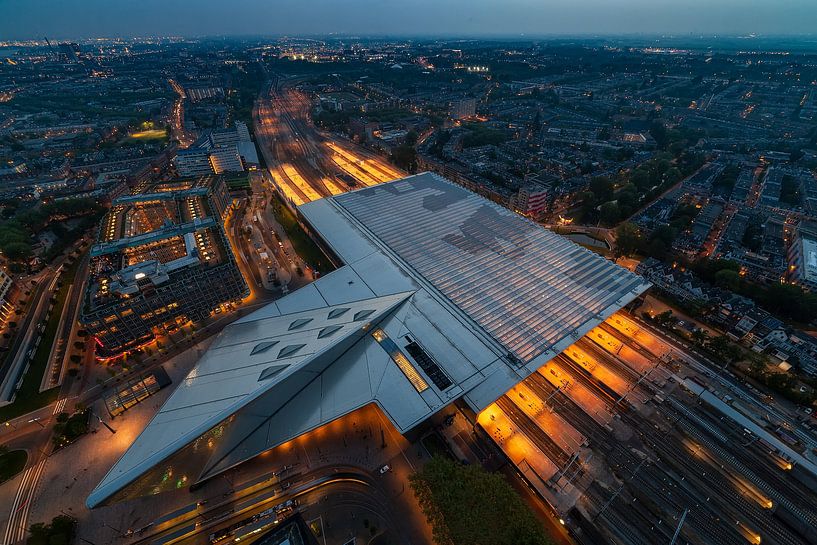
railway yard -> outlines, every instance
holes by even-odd
[[[310,119],[311,99],[305,94],[292,87],[293,82],[276,80],[270,86],[268,94],[256,103],[254,117],[259,147],[266,161],[273,184],[289,203],[295,206],[324,197],[401,178],[406,174],[375,154],[337,137],[332,137],[317,130]]]
[[[478,422],[529,483],[558,512],[578,543],[636,545],[679,543],[715,545],[772,543],[786,545],[817,543],[817,467],[811,462],[817,438],[791,424],[793,418],[740,385],[729,373],[697,359],[635,317],[620,311],[591,331],[476,416]],[[274,187],[293,206],[320,198],[397,179],[404,174],[369,151],[315,129],[310,119],[311,99],[297,89],[296,82],[275,80],[255,108],[256,135]]]
[[[587,545],[607,542],[625,545],[682,543],[714,545],[764,543],[787,545],[817,543],[817,503],[815,466],[809,461],[815,440],[803,428],[793,428],[775,407],[763,412],[763,404],[733,382],[692,361],[676,347],[635,318],[620,311],[480,413],[477,420],[536,490],[562,514],[577,541]],[[789,436],[798,438],[795,444],[780,439]]]

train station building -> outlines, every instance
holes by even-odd
[[[141,434],[86,500],[91,507],[200,483],[307,432],[369,404],[375,404],[401,433],[407,433],[458,399],[478,413],[650,287],[644,279],[514,213],[436,175],[425,173],[308,203],[297,208],[302,220],[341,267],[312,283],[240,319],[225,328]]]

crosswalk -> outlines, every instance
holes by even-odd
[[[38,461],[25,470],[11,506],[8,522],[0,545],[12,545],[25,539],[29,524],[28,520],[32,502],[49,457],[41,453]],[[52,416],[64,411],[69,398],[61,398],[55,403]]]

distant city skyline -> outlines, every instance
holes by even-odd
[[[193,2],[178,0],[141,0],[137,2],[114,2],[98,0],[6,0],[0,4],[0,39],[111,37],[171,35],[189,37],[213,35],[322,35],[326,34],[416,36],[511,36],[651,34],[718,34],[731,35],[752,34],[777,35],[814,33],[817,19],[817,3],[812,0],[617,0],[383,0],[349,0],[340,2],[327,0],[200,0]]]

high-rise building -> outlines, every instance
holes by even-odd
[[[523,215],[536,219],[540,219],[546,211],[550,193],[549,187],[534,183],[528,183],[511,196],[510,201],[511,208]]]
[[[454,101],[451,106],[451,118],[456,120],[474,117],[476,113],[476,99],[471,98]]]
[[[247,164],[258,165],[258,159],[254,144],[251,139],[247,127],[243,122],[237,121],[234,129],[219,129],[208,131],[188,148],[178,151],[175,160],[176,170],[182,177],[198,176],[228,172],[243,172]]]
[[[144,193],[118,197],[102,223],[97,243],[92,247],[89,280],[80,319],[97,341],[97,355],[104,358],[118,355],[153,339],[157,333],[175,330],[187,322],[199,322],[224,305],[238,302],[249,293],[223,229],[223,222],[231,203],[225,183],[219,176],[195,180],[153,183]]]
[[[66,62],[76,62],[79,60],[80,46],[76,43],[68,42],[58,44],[59,50],[59,55],[61,59]]]

